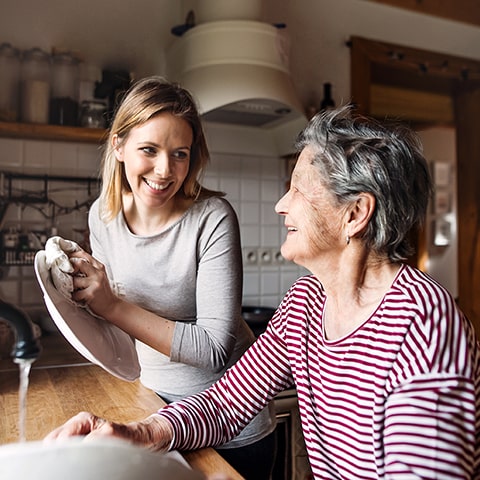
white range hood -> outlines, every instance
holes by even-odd
[[[280,155],[291,153],[294,138],[307,122],[303,109],[296,95],[290,75],[288,61],[288,50],[282,30],[270,24],[252,20],[229,20],[204,22],[189,29],[174,41],[167,52],[167,74],[169,79],[177,82],[190,91],[197,100],[200,112],[205,121],[231,125],[260,128],[274,136]]]

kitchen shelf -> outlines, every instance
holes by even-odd
[[[74,142],[94,143],[101,144],[106,138],[107,133],[106,129],[51,125],[41,124],[11,123],[13,122],[0,122],[0,137],[61,141]]]

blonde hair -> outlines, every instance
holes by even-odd
[[[208,190],[201,186],[199,181],[209,160],[209,153],[199,114],[194,100],[189,92],[178,85],[167,81],[163,77],[152,76],[138,81],[127,91],[117,110],[110,129],[102,160],[102,186],[100,194],[100,208],[101,216],[104,221],[109,221],[116,217],[122,208],[122,195],[127,192],[131,192],[131,188],[127,180],[124,169],[124,164],[116,160],[112,138],[117,135],[116,147],[121,146],[126,140],[130,132],[133,128],[143,124],[160,113],[167,112],[187,121],[193,132],[189,170],[181,191],[185,197],[196,199],[200,196],[223,195],[222,193]]]

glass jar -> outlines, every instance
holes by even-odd
[[[77,125],[78,117],[78,66],[79,62],[70,53],[61,53],[53,56],[52,63],[52,83],[50,103],[50,110],[49,123],[56,125],[66,125],[73,126]]]
[[[107,107],[105,102],[97,101],[83,101],[81,106],[80,123],[81,127],[94,128],[106,128],[106,115]]]
[[[39,48],[34,48],[24,52],[21,64],[21,121],[29,123],[40,123],[44,124],[48,123],[50,91],[50,55]]]
[[[13,47],[8,43],[2,43],[0,47],[0,121],[7,121],[16,122],[19,118],[19,95],[20,73],[20,57],[19,50]]]
[[[78,101],[81,106],[83,101],[95,101],[95,90],[96,84],[100,83],[102,79],[102,73],[100,68],[93,64],[83,62],[79,64],[79,96]]]

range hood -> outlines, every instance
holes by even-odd
[[[209,21],[190,28],[173,42],[167,52],[167,74],[169,79],[179,83],[194,95],[204,120],[223,124],[261,128],[275,136],[279,142],[288,142],[290,148],[297,134],[305,125],[307,121],[301,105],[296,95],[289,71],[287,42],[281,29],[269,24],[254,20],[229,20]],[[282,147],[283,154],[286,147]]]

